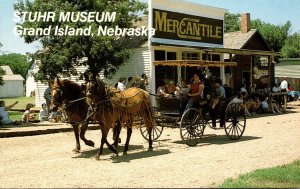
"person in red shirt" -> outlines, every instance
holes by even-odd
[[[288,84],[288,91],[294,91],[294,89],[292,85],[290,84]]]
[[[189,92],[187,94],[187,99],[183,99],[181,104],[180,111],[180,116],[186,111],[190,108],[192,108],[194,104],[200,101],[203,97],[204,85],[201,81],[198,74],[194,74],[192,78],[192,82],[188,85],[188,90]]]

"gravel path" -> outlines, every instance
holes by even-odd
[[[159,141],[154,143],[154,152],[147,152],[148,144],[142,137],[138,130],[134,130],[128,155],[116,157],[106,149],[98,162],[92,157],[96,154],[100,139],[100,130],[87,131],[87,138],[95,141],[97,149],[83,145],[81,154],[75,154],[71,151],[75,146],[74,138],[72,132],[25,137],[1,138],[0,149],[1,160],[0,165],[0,187],[27,187],[58,187],[62,188],[69,187],[175,187],[216,187],[227,178],[236,177],[240,174],[252,171],[259,168],[265,168],[288,163],[300,158],[300,111],[276,116],[271,115],[266,117],[247,119],[247,127],[243,137],[237,141],[230,141],[226,136],[224,130],[215,131],[207,128],[205,134],[213,134],[195,147],[189,147],[181,143],[179,129],[166,128]],[[125,141],[126,133],[124,129],[121,134],[122,142]]]

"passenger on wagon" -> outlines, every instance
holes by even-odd
[[[182,79],[179,89],[179,94],[180,98],[186,98],[188,93],[190,89],[188,87],[187,83],[183,80]]]
[[[183,98],[182,101],[180,109],[180,115],[181,115],[190,108],[191,108],[203,98],[204,85],[201,81],[198,75],[199,74],[194,74],[192,78],[192,82],[188,85],[189,92],[187,94],[187,98]]]
[[[169,81],[167,85],[162,86],[158,87],[157,92],[157,97],[165,97],[170,98],[170,97],[178,95],[179,87],[178,89],[175,85],[175,82],[173,81]]]

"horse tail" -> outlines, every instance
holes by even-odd
[[[143,113],[142,113],[145,124],[148,127],[152,127],[150,128],[154,127],[154,111],[151,104],[150,95],[149,93],[145,91],[144,93],[145,99],[143,103],[143,108],[142,106]]]

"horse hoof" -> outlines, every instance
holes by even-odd
[[[95,154],[95,159],[98,160],[100,160],[100,155],[98,153],[96,156]]]
[[[123,155],[127,155],[127,152],[123,152]]]
[[[118,145],[114,143],[113,142],[112,147],[115,149],[117,149]]]
[[[80,151],[80,149],[76,148],[72,150],[72,152],[77,153],[81,152]]]
[[[88,142],[87,140],[87,145],[90,146],[94,147],[95,143],[94,142],[89,140]]]

